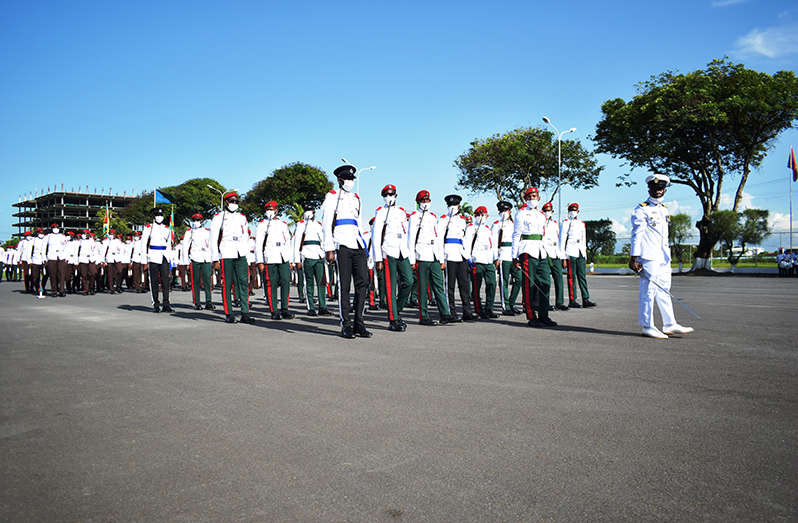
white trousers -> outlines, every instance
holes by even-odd
[[[674,315],[671,297],[669,293],[672,277],[672,271],[669,262],[652,261],[640,259],[643,268],[640,279],[639,296],[639,325],[646,327],[654,327],[654,302],[656,302],[662,317],[663,325],[671,325],[677,323]]]

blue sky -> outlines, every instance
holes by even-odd
[[[180,2],[0,1],[0,15],[0,240],[15,232],[12,205],[23,195],[60,185],[129,193],[177,184],[194,177],[210,177],[245,192],[278,167],[300,160],[332,172],[343,156],[359,167],[377,166],[362,174],[360,191],[366,210],[381,204],[380,189],[389,182],[398,186],[399,204],[411,209],[418,189],[431,190],[434,211],[443,211],[443,196],[457,191],[474,205],[485,204],[495,217],[495,200],[489,195],[473,196],[457,190],[454,160],[473,140],[525,126],[539,126],[545,114],[560,131],[576,126],[571,135],[590,150],[602,102],[617,97],[631,99],[638,83],[666,70],[693,71],[724,55],[759,71],[795,70],[798,59],[798,4],[780,0],[700,0],[587,2],[349,2]],[[563,203],[580,202],[582,219],[613,218],[619,238],[628,237],[628,218],[634,206],[645,198],[644,187],[615,188],[615,179],[627,169],[606,155],[598,156],[605,168],[598,188],[587,192],[564,188]],[[746,205],[770,210],[775,229],[789,230],[789,185],[786,165],[790,144],[798,148],[798,131],[785,132],[759,172],[752,174],[746,189]],[[672,211],[700,215],[699,201],[689,189],[675,186],[665,196]],[[778,246],[780,237],[774,234],[767,246]],[[636,170],[635,177],[641,181],[648,173]],[[730,197],[737,185],[726,182]]]

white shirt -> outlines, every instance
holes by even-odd
[[[505,218],[507,219],[494,221],[492,228],[497,245],[499,259],[503,261],[512,261],[513,257],[512,248],[512,238],[514,223],[511,218]]]
[[[321,208],[324,233],[323,249],[327,252],[336,250],[342,245],[352,249],[364,248],[368,247],[362,234],[360,215],[360,200],[357,194],[341,190],[332,190],[327,194]]]
[[[275,218],[270,220],[265,219],[260,221],[257,228],[256,237],[256,247],[255,251],[257,263],[276,264],[287,262],[291,263],[293,259],[293,253],[291,247],[291,237],[288,225],[285,221]]]
[[[199,263],[209,263],[211,259],[210,234],[210,229],[202,227],[188,229],[185,234],[182,244],[183,248],[182,255],[182,264],[187,265],[191,261]]]
[[[476,264],[492,264],[498,257],[497,239],[494,235],[493,230],[489,227],[487,217],[483,223],[479,223],[479,219],[475,218],[474,224],[468,227],[466,231],[465,241],[466,249],[470,254],[470,260]]]
[[[323,237],[323,227],[321,222],[312,220],[300,220],[297,224],[293,239],[294,263],[303,263],[305,259],[320,259],[324,257],[324,251],[322,247]]]
[[[140,262],[141,264],[170,262],[172,255],[171,232],[166,224],[150,223],[145,226],[142,235],[142,250],[140,256]]]
[[[565,257],[586,257],[586,227],[584,222],[580,220],[567,218],[563,220],[560,231],[560,251],[564,253]]]
[[[372,231],[372,255],[376,262],[382,262],[387,255],[398,260],[401,256],[409,258],[410,254],[407,242],[407,232],[408,228],[407,213],[403,208],[394,205],[389,207],[381,206],[376,211]]]
[[[547,253],[542,238],[545,234],[546,222],[546,217],[541,211],[523,205],[519,210],[514,218],[513,237],[513,259],[519,258],[521,254],[525,253],[534,258],[547,258]],[[523,235],[539,235],[541,239],[523,239]]]
[[[249,250],[249,242],[248,223],[246,218],[242,213],[225,211],[214,215],[212,220],[210,230],[211,261],[214,262],[223,259],[236,259],[240,257],[246,257]]]
[[[560,248],[559,233],[559,228],[557,222],[552,218],[547,219],[544,237],[544,246],[550,258],[555,259],[560,259],[565,258]]]
[[[669,243],[669,228],[670,216],[666,206],[657,202],[652,197],[640,204],[634,209],[631,219],[632,230],[631,235],[631,256],[635,256],[645,260],[669,263],[671,259]]]
[[[452,216],[445,214],[438,219],[438,233],[442,236],[444,259],[443,261],[459,262],[468,259],[469,255],[463,242],[467,225],[465,217],[460,214]]]
[[[409,220],[408,229],[408,244],[409,248],[411,265],[415,264],[419,261],[431,262],[436,261],[442,262],[444,254],[443,251],[443,236],[438,233],[438,219],[436,215],[430,211],[417,211],[412,212]]]

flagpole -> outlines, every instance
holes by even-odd
[[[796,167],[794,158],[794,151],[791,145],[790,160],[788,163],[791,167],[790,172],[790,252],[794,259],[793,244],[793,220],[792,197],[792,187],[796,177]]]

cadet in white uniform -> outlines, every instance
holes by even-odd
[[[46,261],[48,275],[50,279],[51,297],[65,297],[64,291],[66,272],[66,259],[61,259],[62,251],[65,249],[67,241],[65,235],[61,233],[58,224],[53,223],[51,226],[51,233],[46,235],[44,242],[45,257]]]
[[[277,213],[278,205],[276,201],[270,201],[265,204],[265,218],[258,223],[256,234],[256,261],[262,276],[264,294],[270,309],[272,320],[290,319],[294,318],[294,314],[288,310],[289,303],[291,280],[291,270],[293,266],[293,253],[291,247],[291,237],[288,225],[285,221],[279,219]],[[278,288],[280,292],[280,305],[279,309],[277,302]]]
[[[566,311],[570,308],[564,304],[563,279],[562,266],[564,263],[564,253],[560,250],[559,231],[559,227],[556,220],[553,219],[553,203],[547,202],[542,209],[547,219],[544,237],[544,245],[549,256],[551,277],[555,288],[555,304],[550,306],[550,310],[558,310]]]
[[[303,206],[304,212],[304,218],[297,223],[293,239],[293,257],[297,270],[304,273],[306,304],[308,310],[307,314],[311,316],[324,315],[331,315],[326,304],[326,290],[324,282],[325,263],[324,258],[325,254],[322,248],[323,234],[322,223],[314,219],[315,209],[313,205],[306,202]],[[314,289],[318,289],[319,301],[319,311],[315,310],[314,295]]]
[[[586,226],[584,221],[577,219],[579,208],[578,203],[573,203],[568,206],[568,218],[564,219],[560,231],[560,250],[564,255],[563,268],[567,270],[567,278],[570,308],[592,307],[597,304],[589,300],[589,293],[587,285],[586,272]],[[576,287],[578,283],[582,298],[581,306],[576,300]]]
[[[397,194],[395,185],[386,185],[381,192],[385,205],[378,208],[375,213],[371,242],[372,246],[372,255],[376,263],[377,271],[384,274],[389,324],[388,330],[398,332],[404,332],[407,324],[398,316],[406,304],[411,292],[413,279],[410,258],[409,247],[407,243],[407,214],[404,209],[395,205]]]
[[[192,296],[195,310],[201,310],[200,291],[203,284],[205,291],[205,308],[211,310],[216,308],[212,303],[211,263],[210,230],[202,226],[203,215],[198,213],[192,216],[192,227],[186,232],[183,244],[183,265],[189,265],[190,277],[192,288]]]
[[[236,192],[232,191],[223,195],[224,205],[224,210],[213,217],[210,229],[211,257],[213,269],[221,269],[221,275],[223,287],[223,302],[226,318],[225,323],[237,323],[238,321],[233,313],[233,304],[231,300],[232,288],[234,284],[236,295],[240,304],[242,314],[240,322],[254,324],[256,320],[249,315],[248,270],[247,255],[249,251],[249,243],[248,222],[246,217],[238,211],[239,196]]]
[[[459,213],[462,198],[458,195],[449,195],[444,198],[448,208],[448,214],[443,214],[438,220],[438,232],[443,235],[444,265],[447,278],[447,297],[451,316],[457,320],[454,291],[456,282],[458,287],[463,311],[463,320],[470,321],[480,320],[480,317],[472,313],[470,296],[468,259],[469,255],[464,244],[465,233],[467,225],[466,218]]]
[[[646,178],[649,195],[649,199],[638,205],[632,213],[631,257],[629,266],[632,270],[641,275],[639,291],[639,325],[643,326],[642,335],[648,337],[666,339],[668,335],[689,333],[695,329],[679,325],[676,321],[669,293],[672,275],[669,241],[669,213],[662,201],[670,179],[663,175],[651,175]],[[659,308],[663,322],[663,331],[655,328],[653,312],[655,300]]]
[[[174,312],[170,305],[169,298],[171,277],[170,268],[170,259],[172,255],[172,243],[171,232],[168,226],[164,224],[164,213],[163,208],[157,207],[150,210],[155,222],[146,225],[142,234],[142,247],[139,262],[148,267],[152,300],[153,311],[157,313],[163,312]],[[159,286],[163,288],[163,303],[159,299]]]
[[[487,208],[483,206],[478,206],[474,214],[474,223],[467,228],[465,240],[470,256],[470,262],[474,265],[471,270],[472,282],[472,294],[475,312],[483,319],[490,319],[499,317],[493,311],[497,283],[496,270],[500,262],[497,244],[498,233],[493,231],[489,225]],[[485,285],[485,301],[481,300],[481,287],[484,279]]]
[[[326,253],[326,258],[329,263],[337,262],[339,290],[338,297],[342,331],[340,336],[350,339],[356,336],[371,338],[372,334],[365,327],[363,316],[368,288],[368,264],[367,245],[362,235],[360,210],[361,204],[358,195],[353,192],[356,169],[353,165],[344,165],[335,169],[334,173],[338,179],[339,191],[331,190],[326,196],[322,206],[322,221],[324,232],[323,247]],[[354,325],[350,313],[350,287],[353,281],[355,290],[354,313]]]

